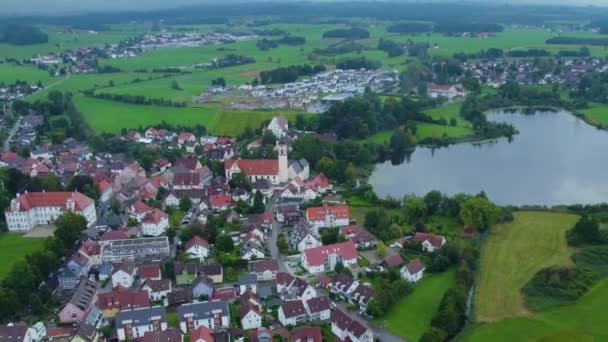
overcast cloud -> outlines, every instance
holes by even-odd
[[[226,1],[212,0],[101,0],[0,0],[0,14],[47,14],[51,15],[73,13],[100,11],[143,10],[148,10],[206,3],[226,3]],[[570,6],[575,5],[581,6],[592,5],[608,6],[608,0],[489,0],[481,1],[477,0],[478,2],[503,4],[507,3],[514,4],[528,3],[539,4],[564,5]],[[249,2],[246,0],[229,0],[232,2]],[[405,0],[411,2],[422,2],[425,0]],[[443,0],[444,1],[460,2],[460,0]],[[441,2],[442,0],[436,0],[433,2]]]

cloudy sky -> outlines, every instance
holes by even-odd
[[[215,0],[173,0],[169,1],[165,0],[0,0],[0,14],[60,14],[99,11],[136,10],[146,10],[188,5],[214,2],[225,3],[225,1]],[[608,6],[608,0],[488,0],[484,1],[476,0],[483,3],[495,2],[499,4],[512,3],[528,3],[562,5],[593,5]],[[404,0],[410,2],[423,2],[427,0]],[[459,0],[434,0],[435,2],[444,1],[461,1]],[[242,2],[247,0],[230,0],[233,2]],[[320,0],[323,1],[333,1],[331,0]]]

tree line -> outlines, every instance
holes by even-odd
[[[83,92],[86,96],[99,99],[112,101],[130,104],[141,105],[151,105],[167,107],[174,107],[181,108],[186,107],[186,102],[179,102],[162,98],[147,98],[142,95],[116,94],[106,93],[101,92],[96,94],[93,90],[88,90]]]
[[[366,29],[355,27],[345,29],[337,29],[329,30],[323,33],[323,38],[337,38],[358,39],[364,39],[370,37],[370,33]]]
[[[33,26],[17,24],[8,24],[0,26],[0,42],[16,45],[30,45],[48,43],[48,35],[41,30],[40,28]]]
[[[400,22],[396,23],[387,26],[387,32],[394,33],[408,34],[412,34],[428,32],[432,32],[432,25],[424,23],[408,22]]]
[[[336,68],[345,70],[354,69],[352,70],[363,69],[372,70],[379,69],[382,65],[380,61],[376,61],[370,60],[364,57],[356,57],[352,58],[348,58],[342,59],[336,63]]]
[[[310,76],[325,71],[326,69],[324,65],[318,65],[312,66],[308,64],[302,65],[294,65],[285,67],[281,67],[274,69],[260,72],[259,81],[261,84],[276,83],[288,83],[296,81],[300,76]]]
[[[279,39],[275,39],[275,40],[264,38],[256,42],[256,47],[261,50],[264,51],[274,48],[277,48],[280,44],[293,46],[302,45],[306,43],[306,37],[286,35]]]
[[[608,46],[608,38],[602,38],[580,37],[575,37],[559,36],[550,38],[545,41],[546,44],[565,45],[582,45],[603,46]]]

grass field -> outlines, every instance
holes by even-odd
[[[32,66],[18,66],[14,64],[10,63],[0,63],[0,82],[5,82],[3,83],[10,84],[15,83],[16,80],[25,81],[29,83],[35,83],[39,81],[44,85],[50,84],[60,79],[60,78],[51,77],[47,71],[41,70],[36,67]]]
[[[22,260],[24,256],[42,248],[45,239],[37,238],[24,238],[21,234],[5,233],[0,236],[0,254],[3,261],[0,265],[0,279],[3,279],[10,271],[13,264],[18,261]]]
[[[425,274],[424,278],[416,286],[411,294],[402,298],[396,303],[388,314],[377,321],[377,323],[383,324],[385,328],[393,333],[410,341],[417,341],[430,325],[430,322],[438,307],[443,295],[451,283],[455,273],[455,269],[439,274]]]
[[[540,312],[530,317],[521,317],[504,319],[493,323],[484,323],[471,326],[456,340],[463,341],[477,342],[494,341],[498,342],[523,341],[555,341],[559,342],[582,341],[608,341],[608,326],[605,313],[608,302],[608,279],[604,279],[574,304],[563,306]]]
[[[569,265],[573,263],[570,258],[571,252],[566,243],[565,236],[565,231],[571,228],[576,222],[577,216],[572,214],[525,211],[515,213],[515,218],[513,222],[495,227],[490,234],[481,251],[480,273],[475,290],[474,301],[475,316],[477,321],[494,321],[505,318],[531,314],[524,306],[520,290],[532,277],[540,269],[553,265]]]
[[[597,125],[600,124],[604,126],[608,126],[608,104],[590,103],[590,108],[578,110],[576,111],[586,116],[592,123]]]

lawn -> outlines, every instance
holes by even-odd
[[[451,283],[455,273],[455,269],[439,274],[425,274],[424,278],[416,285],[413,291],[410,295],[399,299],[388,314],[381,318],[376,320],[378,323],[383,324],[385,328],[393,333],[410,341],[417,341],[430,325],[431,320],[436,311],[445,292]]]
[[[173,310],[167,312],[167,323],[169,327],[178,328],[179,330],[179,318],[177,312]]]
[[[588,118],[590,122],[597,125],[599,124],[603,126],[608,126],[608,105],[605,104],[595,103],[590,104],[590,108],[578,110],[576,111],[584,115]]]
[[[0,265],[0,279],[3,279],[8,273],[15,262],[22,260],[24,256],[42,248],[45,239],[39,238],[24,238],[22,235],[14,233],[5,233],[0,236],[0,250],[2,251],[0,254],[3,261]]]
[[[446,136],[452,138],[464,137],[473,135],[473,129],[468,127],[455,126],[451,126],[447,125],[445,126],[436,124],[424,123],[419,123],[416,124],[417,130],[415,136],[416,140],[419,140],[430,137],[439,138]]]
[[[532,277],[540,269],[553,265],[571,265],[571,252],[567,245],[565,238],[565,231],[571,228],[576,222],[578,216],[570,214],[527,211],[515,212],[515,221],[493,228],[488,239],[484,244],[481,253],[479,278],[475,289],[474,302],[475,316],[478,321],[494,321],[506,318],[531,314],[524,306],[520,290]]]
[[[485,323],[474,325],[467,329],[458,340],[475,342],[490,341],[564,341],[608,341],[608,326],[605,313],[608,306],[608,279],[604,279],[574,304],[558,307],[541,312],[529,317],[508,318],[492,323]]]
[[[434,119],[439,119],[443,118],[448,122],[452,119],[456,119],[457,123],[457,126],[471,128],[471,123],[467,121],[460,116],[460,110],[463,102],[454,102],[452,103],[448,103],[441,106],[430,109],[423,111]]]

